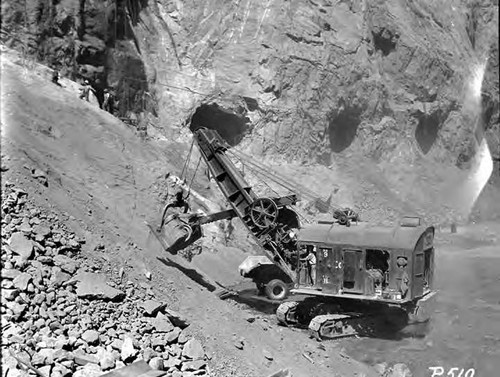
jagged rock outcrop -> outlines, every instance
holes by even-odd
[[[177,86],[163,88],[160,100],[163,116],[179,124],[180,110],[192,108],[191,115],[203,110],[197,104],[232,102],[227,108],[248,117],[254,126],[253,137],[250,142],[255,151],[283,153],[303,159],[329,163],[330,152],[339,153],[353,146],[361,147],[363,154],[380,159],[393,152],[393,144],[405,139],[416,156],[428,156],[436,160],[460,164],[474,153],[470,146],[473,128],[462,110],[468,82],[472,80],[476,68],[489,56],[485,77],[489,84],[483,86],[486,125],[494,136],[493,126],[498,122],[498,44],[493,25],[498,25],[497,6],[490,2],[454,2],[452,10],[428,1],[350,2],[275,2],[267,4],[246,1],[237,3],[214,2],[196,9],[188,2],[177,5],[167,2],[155,2],[154,8],[158,8],[175,42],[178,59],[168,59],[160,64],[155,53],[145,57],[148,66],[160,67],[165,73],[156,75],[157,81]],[[372,137],[384,131],[386,125],[396,125],[393,136],[385,135],[375,144]],[[154,20],[151,9],[145,9],[144,19]],[[171,46],[166,44],[156,46],[171,55]],[[199,94],[180,90],[185,84]],[[249,131],[249,127],[238,127],[243,134]]]
[[[155,111],[154,99],[158,97],[161,123],[182,125],[188,115],[195,115],[200,105],[227,99],[255,124],[253,148],[266,152],[284,152],[299,158],[329,163],[329,152],[339,153],[354,145],[361,146],[364,154],[380,159],[393,152],[395,140],[407,139],[415,155],[429,155],[438,160],[460,163],[470,158],[474,149],[471,145],[472,129],[462,111],[465,84],[470,81],[475,69],[488,58],[483,88],[484,121],[493,147],[498,138],[498,4],[490,0],[454,1],[452,5],[420,0],[375,2],[279,1],[266,3],[246,1],[238,2],[214,1],[201,6],[189,1],[58,1],[39,0],[24,6],[20,4],[3,5],[4,40],[18,47],[26,46],[27,51],[50,63],[62,65],[65,73],[93,78],[100,86],[111,85],[120,93],[120,112]],[[248,131],[248,127],[238,127],[239,139]],[[396,131],[393,136],[385,134],[387,125]],[[379,142],[374,142],[371,136],[385,133]]]
[[[148,80],[134,28],[139,21],[138,15],[147,2],[112,0],[101,1],[85,0],[64,0],[60,1],[44,0],[27,2],[6,2],[2,4],[2,42],[59,70],[63,76],[67,76],[73,79],[89,79],[97,91],[97,97],[102,103],[104,87],[112,87],[117,94],[117,107],[120,115],[125,115],[129,112],[140,113],[144,111],[155,113],[154,91],[148,86]]]

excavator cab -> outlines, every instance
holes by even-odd
[[[311,250],[316,255],[315,278],[311,283],[310,276],[302,275],[303,269],[299,269],[292,294],[307,297],[301,301],[289,301],[281,304],[277,311],[277,316],[280,323],[287,325],[294,324],[307,325],[312,336],[319,339],[349,336],[365,332],[370,334],[372,323],[366,319],[371,315],[390,316],[396,313],[399,318],[406,317],[406,323],[423,322],[429,320],[431,304],[436,292],[433,288],[434,254],[434,227],[421,224],[420,218],[405,218],[397,227],[386,227],[364,224],[352,227],[340,226],[334,221],[330,224],[321,223],[303,227],[298,234],[298,243],[297,258],[303,258],[303,250]]]
[[[351,227],[323,224],[315,224],[305,227],[299,232],[297,258],[302,258],[301,250],[312,250],[316,257],[316,281],[311,284],[303,283],[308,279],[302,279],[299,274],[294,292],[333,297],[345,297],[359,300],[382,301],[398,304],[404,304],[423,297],[432,291],[432,283],[434,251],[433,242],[435,228],[417,224],[411,224],[404,220],[400,225],[394,227],[384,227],[365,224]]]

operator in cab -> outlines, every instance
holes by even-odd
[[[407,271],[407,258],[403,257],[398,257],[397,260],[398,271],[397,274],[397,278],[399,289],[402,298],[405,298],[408,292],[409,284],[409,277]]]
[[[317,260],[315,255],[316,247],[314,246],[308,246],[307,249],[307,254],[305,258],[301,258],[301,262],[306,262],[307,266],[308,275],[312,286],[316,285],[316,264]]]

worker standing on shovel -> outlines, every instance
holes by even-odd
[[[184,197],[184,192],[182,188],[176,192],[174,200],[166,206],[163,212],[161,224],[159,229],[161,230],[164,224],[168,222],[179,214],[175,213],[166,218],[167,211],[172,208],[177,208],[181,209],[181,213],[187,214],[190,210],[190,206],[186,200],[188,196]]]
[[[104,110],[110,113],[111,114],[113,114],[112,103],[113,98],[109,90],[107,88],[105,89],[104,90],[104,99],[103,106]]]
[[[59,72],[57,68],[56,67],[53,71],[52,78],[52,83],[53,83],[59,86],[63,86],[59,83],[58,79],[59,81],[60,75],[59,77]]]
[[[176,193],[175,196],[175,200],[168,206],[175,208],[179,208],[183,209],[183,213],[187,213],[190,209],[190,207],[187,201],[185,200],[189,197],[188,196],[184,197],[184,193],[183,189],[179,189]]]

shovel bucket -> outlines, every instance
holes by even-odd
[[[201,225],[194,223],[190,223],[184,219],[174,218],[164,224],[161,230],[161,236],[164,241],[165,245],[167,251],[173,254],[177,254],[177,252],[189,246],[202,237]]]

